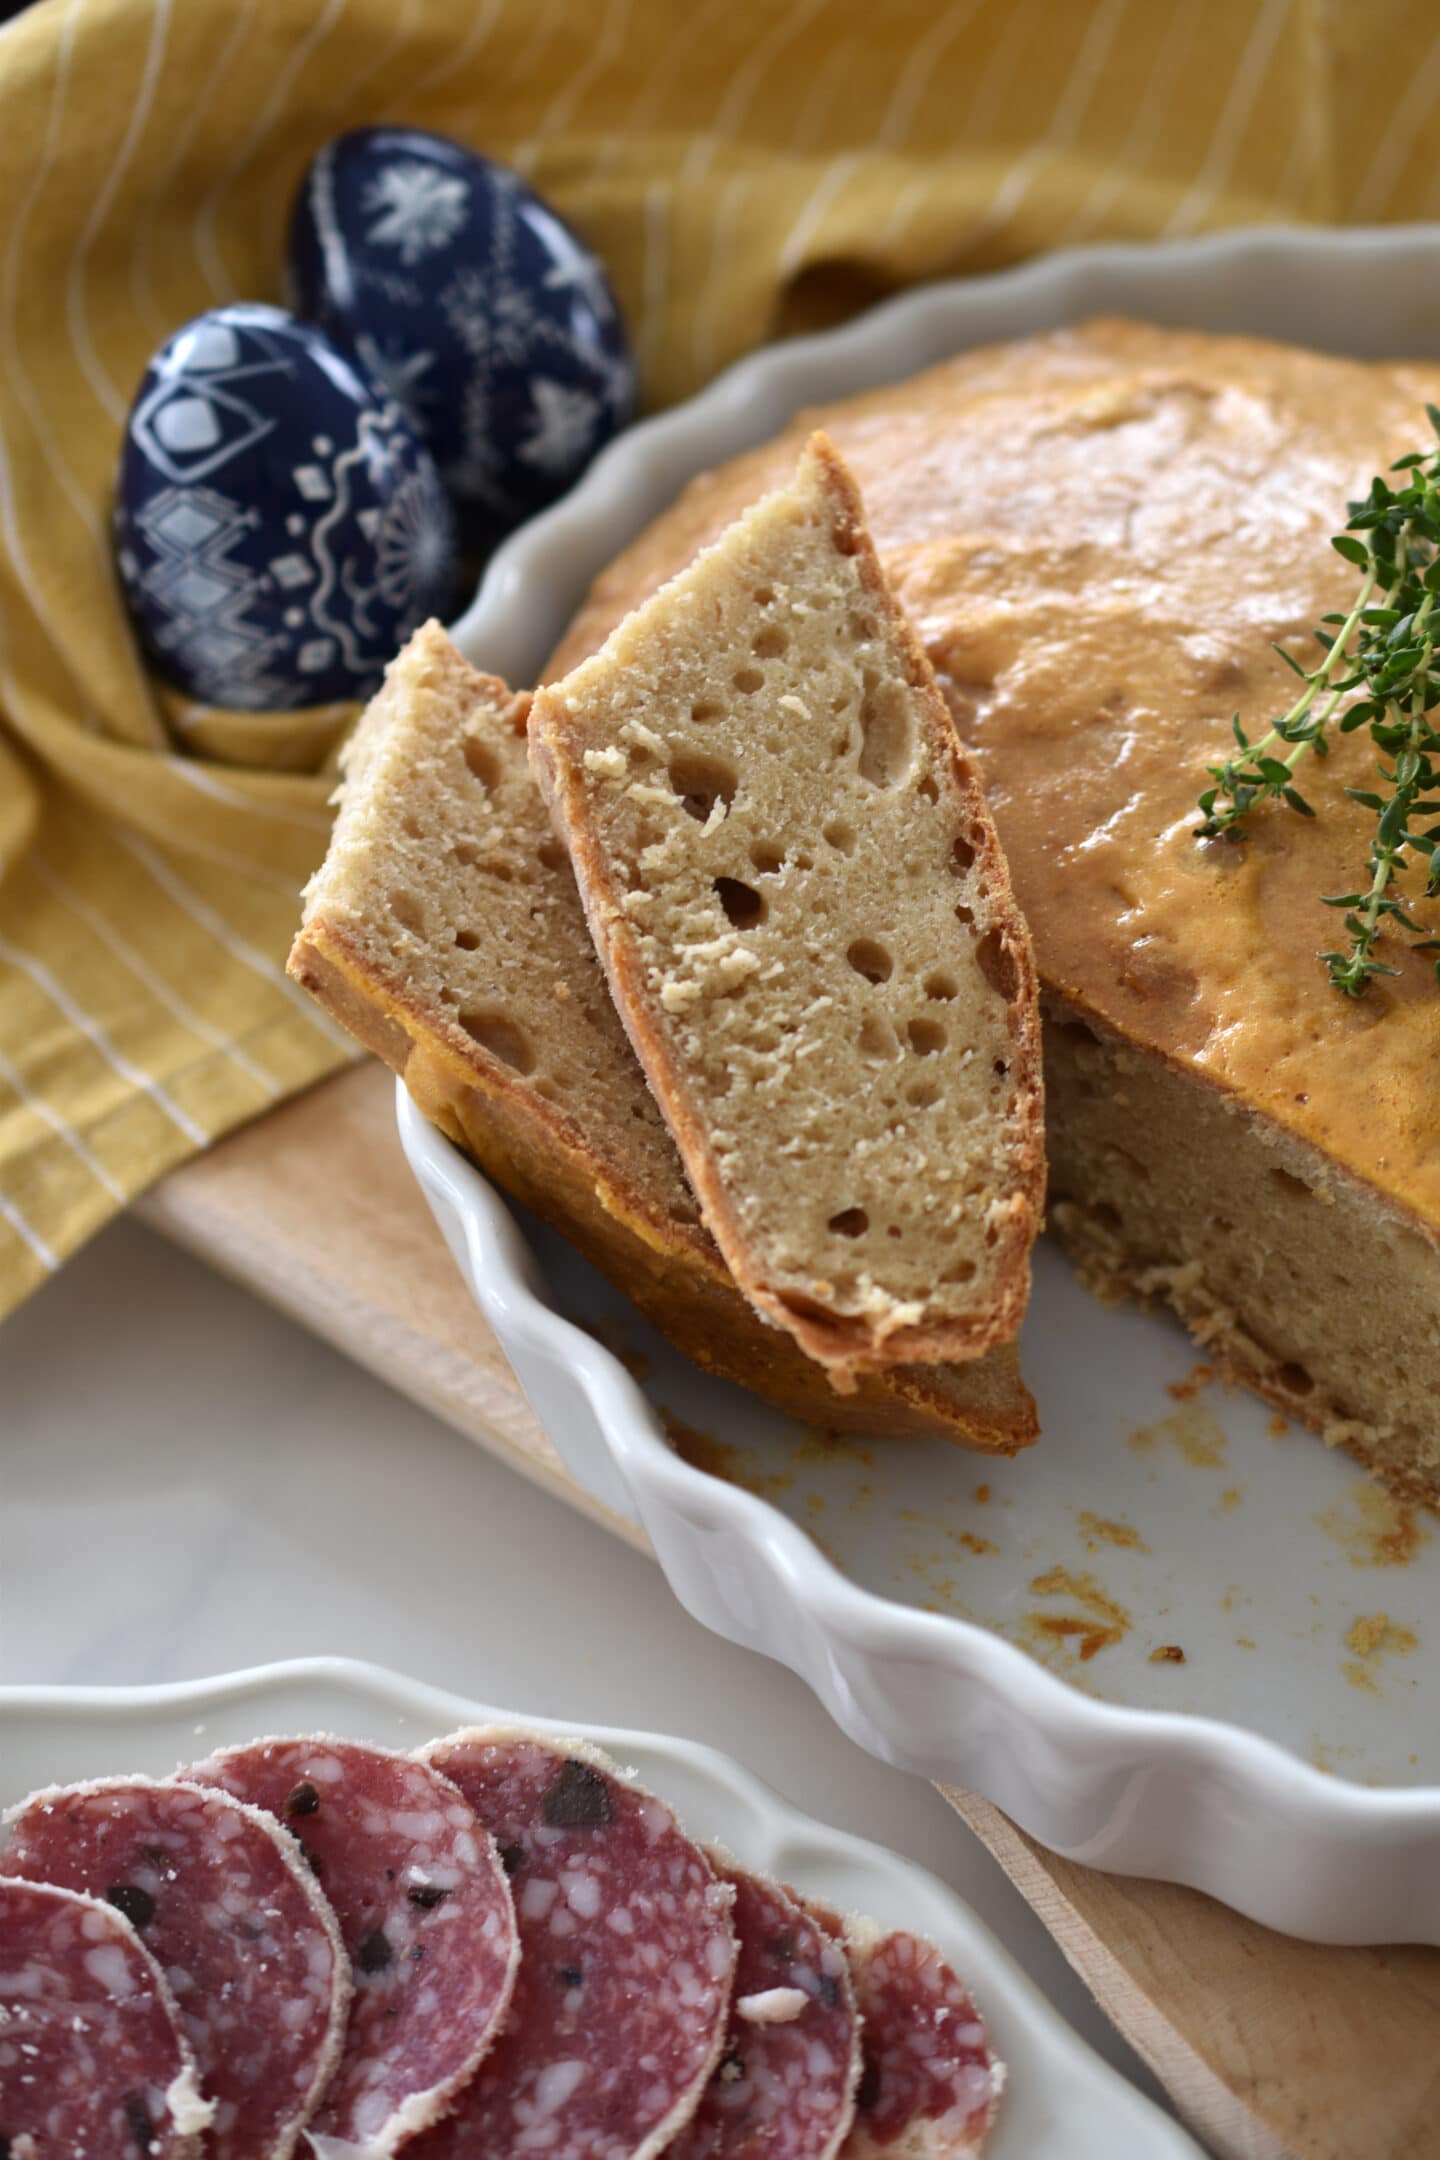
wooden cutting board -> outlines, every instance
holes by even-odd
[[[1440,2160],[1440,1950],[1324,1950],[1280,1938],[1187,1889],[1101,1874],[1050,1856],[978,1796],[946,1789],[945,1797],[999,1860],[1106,2010],[1158,2076],[1197,2135],[1225,2160]],[[642,1532],[589,1499],[568,1477],[527,1407],[498,1344],[473,1305],[399,1151],[390,1074],[368,1064],[351,1070],[248,1127],[164,1182],[139,1205],[140,1216],[293,1316],[526,1476],[643,1550]]]

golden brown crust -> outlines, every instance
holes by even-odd
[[[1314,954],[1337,927],[1317,896],[1354,886],[1365,859],[1367,816],[1344,792],[1371,784],[1371,750],[1359,735],[1342,739],[1304,784],[1320,815],[1264,814],[1243,847],[1203,849],[1191,838],[1205,761],[1224,753],[1232,711],[1255,736],[1288,702],[1292,681],[1270,640],[1304,655],[1319,617],[1353,598],[1354,575],[1327,547],[1348,499],[1423,431],[1426,370],[1335,359],[1275,344],[1104,320],[962,355],[909,381],[799,416],[770,443],[700,478],[600,576],[545,673],[565,674],[762,490],[777,484],[817,420],[831,430],[859,477],[884,565],[936,669],[944,696],[979,762],[1047,990],[1109,1046],[1091,1105],[1051,1096],[1051,1152],[1065,1173],[1061,1202],[1124,1204],[1104,1179],[1126,1152],[1145,1156],[1150,1184],[1134,1197],[1131,1261],[1111,1277],[1135,1291],[1151,1262],[1206,1252],[1207,1300],[1229,1304],[1278,1359],[1315,1365],[1317,1395],[1303,1405],[1238,1357],[1225,1360],[1240,1378],[1414,1495],[1440,1492],[1435,1268],[1440,1256],[1440,1005],[1426,958],[1386,939],[1399,974],[1352,1003],[1329,991]],[[1228,1199],[1288,1189],[1270,1178],[1280,1164],[1317,1198],[1321,1228],[1348,1210],[1363,1247],[1277,1224],[1271,1264],[1245,1253],[1246,1210]],[[1339,1350],[1323,1316],[1355,1307],[1358,1287],[1374,1286],[1384,1351],[1359,1338]],[[1145,1074],[1167,1076],[1184,1105],[1154,1151],[1122,1125],[1147,1123]],[[1214,1359],[1208,1313],[1174,1303]],[[1152,1230],[1163,1203],[1175,1226],[1158,1255]],[[1186,1135],[1214,1133],[1202,1174]],[[1239,1172],[1225,1135],[1255,1137]],[[1234,1217],[1234,1251],[1219,1253],[1216,1226]],[[1085,1137],[1107,1096],[1115,1116]]]
[[[323,918],[315,918],[297,938],[288,970],[345,1028],[403,1078],[418,1107],[499,1184],[557,1230],[631,1298],[643,1315],[705,1371],[754,1391],[791,1416],[822,1429],[885,1436],[940,1435],[980,1452],[1011,1455],[1035,1441],[1039,1423],[1011,1346],[964,1368],[902,1368],[863,1377],[856,1392],[841,1398],[830,1388],[824,1369],[807,1359],[785,1335],[762,1324],[735,1288],[708,1237],[670,1219],[659,1225],[646,1198],[615,1179],[534,1093],[486,1052],[417,1006],[401,980],[383,980]]]
[[[981,1347],[1016,1336],[1029,1298],[1031,1250],[1043,1221],[1045,1182],[1044,1102],[1038,979],[1030,932],[1014,895],[1009,869],[974,761],[960,739],[922,643],[883,570],[865,519],[864,506],[854,476],[823,430],[815,432],[808,447],[821,461],[841,515],[848,522],[862,578],[907,660],[907,680],[920,699],[936,754],[948,765],[963,808],[965,833],[987,892],[987,928],[998,935],[1001,971],[1009,971],[1017,987],[1009,1002],[1012,1077],[1022,1109],[1012,1162],[1013,1190],[1018,1205],[999,1233],[1008,1256],[1004,1287]],[[908,1353],[920,1364],[946,1354],[928,1347]]]
[[[772,1282],[715,1147],[711,1125],[680,1059],[671,1029],[662,1023],[617,874],[591,812],[585,765],[565,686],[537,691],[529,722],[532,763],[572,859],[587,919],[630,1039],[676,1142],[705,1219],[731,1272],[755,1308],[793,1335],[811,1357],[829,1365],[836,1388],[847,1387],[858,1370],[896,1364],[924,1365],[977,1357],[1016,1336],[1028,1299],[1030,1251],[1041,1221],[1044,1180],[1043,1105],[1036,975],[1030,943],[974,767],[960,744],[925,653],[889,587],[871,542],[858,487],[827,437],[815,435],[801,471],[815,470],[829,502],[839,551],[853,559],[901,656],[937,761],[948,768],[960,804],[962,832],[983,872],[988,927],[997,938],[996,969],[1007,982],[1009,1056],[1014,1100],[1004,1208],[993,1216],[994,1259],[984,1297],[965,1312],[933,1310],[918,1321],[847,1312]]]
[[[1037,1437],[1036,1414],[1011,1349],[960,1369],[894,1370],[843,1401],[787,1337],[761,1323],[737,1291],[706,1231],[686,1213],[693,1204],[595,972],[571,881],[542,818],[523,749],[524,699],[470,668],[436,624],[424,627],[398,658],[347,748],[345,798],[325,866],[313,882],[289,971],[358,1039],[402,1075],[418,1106],[502,1185],[562,1232],[696,1362],[812,1424],[877,1434],[934,1433],[986,1451],[1013,1452]],[[539,1069],[530,1079],[486,1046],[465,1009],[498,987],[498,954],[486,959],[469,927],[489,924],[516,947],[509,976],[538,986],[520,1017],[534,1026]],[[579,1117],[580,1096],[555,1086],[586,1042],[603,1064],[613,1032],[616,1082]],[[585,1019],[592,979],[605,1024]],[[654,1123],[661,1146],[638,1144]],[[492,861],[503,882],[486,885]]]
[[[832,432],[860,481],[881,556],[978,759],[1045,979],[1141,1046],[1159,1046],[1287,1131],[1305,1135],[1394,1201],[1440,1228],[1440,1163],[1432,1077],[1440,1060],[1440,1004],[1426,957],[1387,937],[1385,955],[1401,972],[1352,1002],[1329,990],[1314,955],[1337,928],[1318,896],[1354,886],[1366,860],[1367,815],[1344,790],[1372,785],[1373,752],[1360,735],[1343,738],[1306,783],[1321,814],[1306,822],[1278,810],[1257,818],[1245,848],[1201,850],[1191,836],[1205,761],[1224,754],[1232,711],[1254,736],[1288,703],[1292,679],[1271,640],[1304,654],[1320,617],[1353,599],[1354,574],[1327,546],[1346,501],[1413,441],[1434,386],[1423,368],[1360,363],[1257,340],[1173,331],[1108,319],[964,354],[910,380],[798,416],[771,442],[702,477],[599,577],[545,673],[565,673],[761,491],[776,484],[817,422]]]

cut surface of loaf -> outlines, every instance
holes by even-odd
[[[526,700],[470,667],[437,624],[425,625],[398,657],[346,749],[341,806],[326,861],[311,883],[289,971],[359,1039],[403,1076],[418,1105],[503,1186],[571,1239],[697,1364],[756,1391],[805,1422],[878,1434],[936,1432],[981,1449],[1010,1452],[1033,1441],[1038,1427],[1012,1346],[958,1367],[892,1368],[843,1398],[785,1334],[763,1325],[738,1292],[700,1219],[677,1156],[615,1013],[588,935],[566,853],[554,835],[528,764],[523,728]]]
[[[1036,987],[1028,939],[983,799],[924,656],[879,569],[850,474],[823,436],[813,439],[788,485],[752,507],[716,543],[614,632],[600,653],[533,701],[529,734],[538,772],[566,841],[610,985],[715,1237],[735,1277],[757,1307],[838,1372],[889,1361],[967,1357],[1015,1334],[1023,1314],[1043,1177]]]
[[[546,672],[562,677],[766,489],[781,483],[817,424],[832,432],[859,475],[882,558],[924,641],[958,725],[978,758],[1045,984],[1052,1221],[1096,1287],[1169,1302],[1195,1334],[1206,1359],[1357,1455],[1400,1492],[1440,1505],[1440,1001],[1428,955],[1386,930],[1379,952],[1397,971],[1351,1001],[1332,990],[1315,956],[1337,936],[1323,899],[1364,879],[1375,814],[1346,791],[1374,788],[1374,751],[1365,732],[1335,734],[1325,761],[1306,760],[1309,819],[1273,805],[1248,819],[1244,846],[1198,845],[1196,798],[1237,717],[1253,743],[1294,697],[1287,655],[1311,666],[1316,625],[1354,604],[1357,572],[1329,546],[1349,501],[1427,434],[1434,366],[1363,363],[1280,344],[1105,319],[959,355],[924,374],[794,418],[774,441],[697,480],[603,573]],[[1400,888],[1427,932],[1437,920],[1419,865]]]

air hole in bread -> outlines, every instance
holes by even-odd
[[[738,786],[738,773],[728,760],[692,752],[682,752],[673,758],[668,769],[671,786],[689,815],[702,824],[707,821],[717,799],[727,806],[732,802]]]
[[[700,701],[693,704],[690,709],[690,720],[696,724],[705,724],[721,717],[723,709],[719,704],[712,702]]]
[[[941,1099],[942,1090],[937,1083],[930,1081],[917,1081],[906,1090],[906,1101],[915,1108],[933,1108]]]
[[[860,1028],[857,1043],[862,1055],[872,1062],[888,1061],[896,1055],[898,1046],[893,1031],[885,1020],[876,1015],[867,1015]]]
[[[945,1284],[966,1284],[973,1280],[977,1271],[975,1263],[967,1258],[951,1263],[940,1275],[939,1280]]]
[[[850,616],[848,626],[850,635],[853,639],[862,642],[874,639],[878,634],[878,625],[872,615],[855,613]]]
[[[714,882],[715,891],[728,920],[734,928],[748,928],[763,920],[766,912],[766,900],[758,890],[742,881],[721,875]]]
[[[887,981],[893,973],[893,960],[886,948],[874,940],[861,938],[853,941],[847,950],[847,959],[852,968],[869,982],[877,984]]]
[[[1274,1375],[1275,1383],[1290,1393],[1299,1396],[1305,1396],[1312,1392],[1314,1387],[1313,1377],[1303,1365],[1295,1362],[1286,1362],[1277,1369]]]
[[[401,889],[390,891],[389,904],[391,915],[402,927],[418,938],[423,938],[425,934],[425,919],[423,905],[414,895]]]
[[[1291,1173],[1282,1167],[1271,1167],[1269,1175],[1276,1186],[1283,1191],[1295,1197],[1311,1197],[1311,1189],[1304,1180]]]
[[[976,948],[976,959],[982,973],[992,989],[1008,1003],[1015,999],[1019,990],[1019,972],[1013,951],[998,928],[992,927],[981,938]]]
[[[534,1050],[525,1032],[507,1015],[491,1010],[472,1009],[459,1013],[460,1024],[476,1043],[505,1064],[523,1075],[531,1074],[535,1065]]]
[[[930,1056],[942,1049],[946,1041],[946,1030],[938,1021],[928,1018],[916,1018],[908,1022],[907,1035],[912,1049],[918,1056]]]
[[[996,1058],[993,1064],[993,1069],[996,1077],[1002,1079],[1008,1078],[1010,1069],[1008,1062],[1004,1059]]]
[[[919,781],[916,792],[920,799],[932,805],[939,801],[939,789],[932,775],[926,774]]]
[[[881,680],[867,670],[864,677],[864,692],[860,710],[861,744],[858,767],[861,777],[880,789],[896,786],[909,769],[913,756],[913,732],[911,702],[903,686],[892,680]]]
[[[752,642],[752,650],[756,657],[762,659],[772,659],[784,656],[789,649],[790,641],[788,633],[779,625],[767,624],[760,629]]]
[[[542,841],[537,848],[537,859],[543,867],[550,870],[559,870],[566,866],[568,858],[565,848],[558,839],[552,837]]]
[[[753,590],[752,597],[756,605],[760,607],[766,607],[773,603],[775,596],[774,589],[768,585],[761,585]]]
[[[959,994],[959,985],[954,976],[943,970],[934,970],[924,978],[923,987],[926,996],[934,1000],[941,1001],[954,999]]]
[[[831,749],[832,757],[837,760],[847,756],[851,746],[851,735],[848,727],[842,732],[832,738]]]
[[[829,1220],[827,1227],[831,1232],[849,1238],[857,1238],[865,1234],[869,1227],[869,1216],[862,1207],[852,1207],[838,1213]]]
[[[453,941],[456,947],[464,951],[470,952],[478,949],[481,941],[479,935],[471,930],[463,929],[456,932]]]
[[[956,919],[966,928],[973,926],[975,919],[973,910],[963,903],[957,903],[955,910]]]
[[[473,777],[489,790],[493,791],[498,787],[500,776],[499,761],[494,748],[477,735],[466,735],[461,741],[466,764]]]
[[[749,667],[744,667],[737,670],[731,678],[732,686],[738,694],[753,695],[764,686],[764,676],[761,670]]]
[[[759,873],[769,875],[777,873],[783,868],[785,859],[784,852],[769,842],[754,842],[749,851],[751,863]]]
[[[843,855],[848,856],[853,852],[857,837],[854,828],[843,820],[833,820],[824,827],[822,835],[827,844]]]
[[[418,840],[423,837],[423,828],[418,818],[412,813],[407,813],[402,820],[402,829],[405,835],[411,839]]]
[[[954,868],[961,873],[967,872],[972,866],[975,860],[975,849],[962,834],[956,837],[952,846],[952,863]]]
[[[453,860],[462,867],[474,867],[479,861],[479,851],[470,843],[461,841],[454,844],[450,851]]]

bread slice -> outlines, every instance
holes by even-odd
[[[752,1303],[840,1374],[887,1362],[966,1358],[1014,1336],[1023,1314],[1042,1201],[1043,1155],[1037,992],[1029,941],[985,804],[926,660],[878,565],[849,470],[823,436],[812,438],[789,485],[763,500],[615,631],[601,652],[533,700],[531,754],[567,846],[613,993],[723,1256]]]
[[[762,1324],[736,1289],[700,1219],[677,1156],[616,1017],[589,939],[568,861],[550,826],[527,760],[523,729],[527,700],[470,668],[434,623],[421,628],[395,662],[347,748],[341,809],[325,864],[311,882],[289,972],[359,1039],[403,1076],[418,1105],[500,1184],[566,1235],[693,1361],[812,1424],[879,1434],[940,1433],[977,1449],[1010,1453],[1034,1440],[1037,1422],[1011,1346],[958,1368],[889,1369],[843,1399],[787,1336]]]
[[[974,746],[1035,947],[1045,1001],[1050,1219],[1096,1289],[1172,1305],[1212,1365],[1359,1458],[1401,1495],[1440,1507],[1440,1182],[1435,1076],[1440,1069],[1440,1006],[1429,956],[1388,930],[1380,950],[1400,972],[1351,1001],[1333,991],[1314,956],[1338,931],[1320,896],[1353,888],[1375,829],[1374,813],[1347,792],[1375,786],[1368,732],[1340,735],[1303,783],[1314,818],[1272,807],[1250,818],[1243,847],[1196,844],[1203,765],[1225,751],[1233,714],[1254,742],[1294,695],[1287,656],[1314,655],[1313,627],[1354,602],[1357,574],[1329,545],[1347,501],[1423,435],[1435,366],[1362,362],[1275,343],[1103,319],[960,355],[923,374],[796,417],[775,440],[699,478],[602,573],[545,673],[563,676],[764,491],[782,483],[817,423],[832,429],[859,473],[884,566],[918,626],[961,734]],[[1418,922],[1436,924],[1419,865],[1403,890]]]

